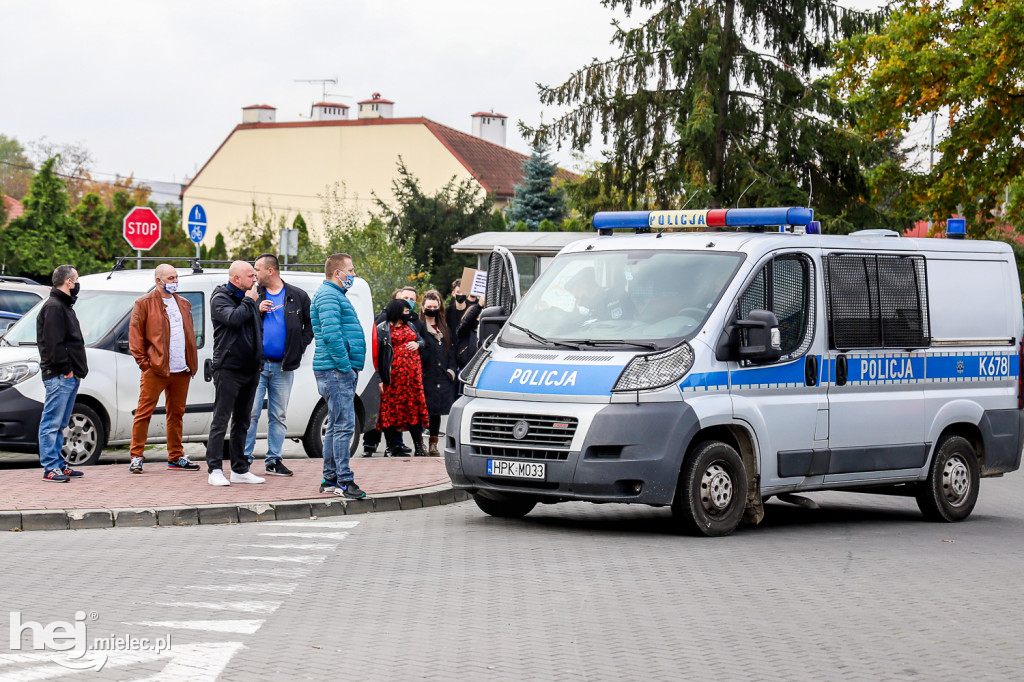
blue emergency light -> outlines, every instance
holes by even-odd
[[[966,232],[966,219],[962,218],[948,218],[946,225],[946,237],[950,239],[964,239]]]
[[[593,226],[601,235],[609,235],[613,229],[633,229],[640,233],[664,229],[705,230],[709,228],[734,227],[795,226],[806,226],[813,221],[813,209],[801,207],[773,207],[769,208],[746,208],[724,209],[599,212],[594,215]]]

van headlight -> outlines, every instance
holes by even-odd
[[[460,374],[459,379],[461,382],[471,388],[475,386],[481,370],[486,363],[492,353],[485,348],[480,348]]]
[[[679,382],[692,367],[695,356],[690,345],[684,342],[676,347],[660,352],[636,356],[624,368],[612,390],[614,392],[627,392],[657,389]]]
[[[34,376],[39,373],[40,367],[39,363],[32,361],[26,362],[18,362],[14,363],[0,364],[0,387],[9,387],[20,383]]]

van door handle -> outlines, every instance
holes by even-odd
[[[846,356],[841,354],[836,357],[836,380],[835,382],[837,386],[841,386],[845,385],[847,381],[848,369],[847,359]]]
[[[805,361],[805,385],[810,386],[816,386],[818,378],[818,359],[816,355],[808,355]]]

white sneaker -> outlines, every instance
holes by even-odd
[[[241,474],[232,471],[230,478],[230,483],[238,483],[261,484],[265,482],[265,479],[250,472],[248,472]]]
[[[215,486],[229,486],[230,482],[225,477],[222,470],[217,469],[211,472],[208,477],[208,484]]]

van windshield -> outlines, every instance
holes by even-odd
[[[543,341],[567,343],[587,342],[605,346],[638,344],[669,347],[698,331],[736,272],[744,256],[738,253],[671,251],[592,251],[559,256],[532,287],[512,315],[502,334],[502,341],[520,345],[545,345]]]
[[[82,331],[85,345],[91,345],[105,336],[108,331],[130,311],[139,294],[132,292],[82,291],[78,297],[74,309]],[[15,324],[3,337],[3,343],[14,346],[23,345],[32,345],[36,343],[36,320],[43,305],[37,305]]]

